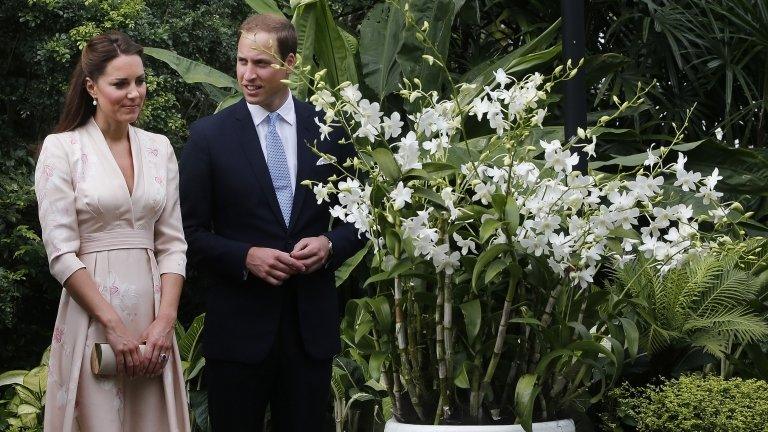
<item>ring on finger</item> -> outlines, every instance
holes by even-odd
[[[161,353],[159,357],[160,361],[164,362],[168,360],[168,355],[165,353]]]

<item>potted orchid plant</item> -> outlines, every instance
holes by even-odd
[[[308,67],[296,66],[293,80],[315,92],[310,99],[323,114],[318,122],[324,136],[342,127],[359,154],[353,161],[341,161],[319,154],[345,172],[326,183],[308,183],[319,202],[330,201],[333,218],[353,223],[370,244],[366,249],[370,258],[370,275],[365,283],[372,295],[348,303],[341,333],[348,353],[364,370],[370,387],[382,395],[381,404],[389,431],[421,430],[418,425],[515,425],[503,430],[574,430],[573,421],[561,419],[578,415],[605,393],[630,357],[637,353],[637,328],[631,320],[597,313],[602,299],[592,284],[602,267],[620,266],[640,254],[662,274],[725,238],[716,234],[718,225],[730,223],[728,208],[717,191],[718,171],[705,175],[687,170],[683,152],[674,163],[665,162],[670,152],[687,149],[681,129],[670,146],[649,150],[635,167],[610,174],[577,167],[580,156],[594,158],[598,134],[617,116],[642,102],[643,91],[633,100],[617,104],[617,110],[567,142],[543,134],[549,94],[558,82],[572,77],[576,69],[569,64],[557,67],[550,76],[534,73],[516,81],[501,68],[493,74],[493,81],[484,87],[451,82],[452,96],[443,100],[435,91],[423,91],[419,80],[403,81],[400,92],[405,110],[384,113],[380,104],[364,98],[358,86],[347,82],[333,88],[324,83],[322,70],[312,75]],[[469,121],[482,124],[491,134],[468,137]],[[443,68],[443,60],[424,54],[429,62]],[[697,228],[705,220],[712,228],[706,233]]]

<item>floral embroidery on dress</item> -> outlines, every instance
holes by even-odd
[[[65,330],[63,327],[59,327],[57,325],[54,329],[53,336],[53,340],[56,344],[60,344],[62,341],[64,336]]]
[[[139,297],[136,291],[135,286],[120,282],[114,272],[110,272],[109,277],[108,288],[112,305],[115,306],[116,310],[126,322],[131,322],[137,316],[137,306],[139,301]]]
[[[57,393],[56,401],[58,406],[61,407],[65,406],[68,398],[68,393],[67,388],[63,387],[60,387]]]

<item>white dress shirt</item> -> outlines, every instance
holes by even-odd
[[[276,127],[277,132],[283,144],[284,149],[289,171],[292,188],[295,192],[296,186],[297,164],[297,144],[296,117],[292,95],[289,91],[288,97],[284,103],[276,112],[279,114]],[[267,160],[267,141],[266,143],[269,122],[267,117],[270,112],[259,105],[246,104],[251,114],[254,124],[256,128],[263,155]]]

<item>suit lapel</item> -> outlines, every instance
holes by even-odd
[[[285,223],[278,202],[266,161],[265,157],[262,151],[260,141],[250,113],[243,99],[237,105],[235,109],[235,117],[240,124],[235,132],[238,136],[236,138],[251,166],[273,212],[277,220],[285,227]]]
[[[313,153],[310,147],[314,140],[314,119],[312,110],[307,111],[302,103],[294,98],[294,108],[296,116],[297,148],[297,175],[290,222],[290,228],[294,227],[301,210],[301,207],[308,187],[301,184],[304,180],[309,179],[309,173],[312,167]]]

